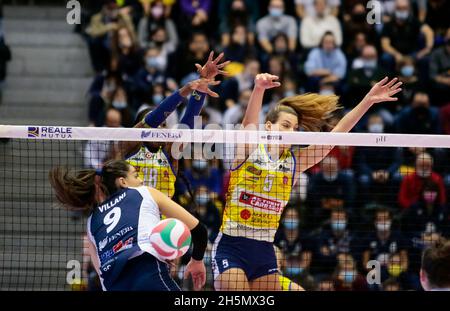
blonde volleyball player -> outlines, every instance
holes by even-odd
[[[49,179],[58,200],[68,209],[82,211],[89,216],[87,223],[87,234],[89,238],[89,253],[94,266],[99,276],[104,290],[139,291],[147,290],[156,291],[176,291],[181,290],[170,275],[167,262],[158,259],[157,253],[150,243],[148,237],[152,229],[160,220],[161,213],[168,217],[177,218],[186,224],[190,230],[193,243],[192,257],[186,268],[185,277],[191,276],[194,284],[194,288],[199,290],[204,286],[206,279],[206,270],[203,262],[203,258],[207,243],[207,230],[199,221],[184,209],[158,190],[144,186],[135,168],[123,160],[112,160],[106,162],[102,170],[98,171],[92,169],[74,170],[58,167],[51,170],[49,174]]]
[[[224,55],[223,52],[214,60],[214,52],[211,52],[205,65],[196,64],[200,79],[190,82],[164,100],[157,108],[152,111],[143,111],[137,117],[135,128],[157,128],[161,126],[169,115],[191,94],[185,113],[179,123],[188,125],[192,129],[194,125],[194,118],[200,114],[206,95],[218,98],[218,94],[209,89],[209,85],[216,85],[221,82],[213,80],[219,74],[226,75],[226,72],[222,70],[230,61],[220,63]],[[173,197],[175,190],[175,183],[178,170],[178,161],[171,156],[171,143],[129,142],[121,142],[117,147],[113,147],[112,158],[117,159],[124,159],[136,168],[145,185],[158,189],[169,197]]]
[[[279,225],[280,216],[290,197],[291,189],[301,173],[322,160],[334,146],[311,146],[293,151],[289,145],[245,145],[243,158],[235,160],[231,173],[222,225],[213,250],[213,269],[215,276],[215,290],[280,290],[279,274],[273,246],[274,235]],[[338,109],[338,97],[333,95],[306,94],[284,98],[266,115],[265,126],[266,131],[296,131],[300,129],[311,131],[319,131],[333,111]],[[374,85],[361,102],[334,127],[333,132],[349,132],[372,105],[381,102],[398,100],[394,95],[401,91],[400,84],[396,78],[390,81],[387,77]],[[255,79],[255,85],[243,121],[243,127],[252,125],[256,128],[259,124],[259,115],[265,90],[280,86],[277,75],[259,74]]]

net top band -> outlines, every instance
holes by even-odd
[[[288,132],[240,130],[227,130],[219,129],[219,126],[210,126],[203,129],[153,129],[131,128],[108,128],[53,126],[26,126],[0,125],[0,138],[71,140],[96,140],[119,141],[144,141],[161,142],[239,144],[278,144],[301,145],[326,145],[351,146],[398,147],[450,148],[450,135],[445,135],[388,134],[320,132]]]

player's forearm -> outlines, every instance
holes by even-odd
[[[259,123],[259,117],[262,106],[262,105],[265,89],[257,86],[255,86],[252,92],[246,111],[242,124],[245,128],[249,125],[253,125],[257,126]]]
[[[332,132],[349,132],[357,123],[361,118],[369,109],[373,104],[372,102],[365,97],[359,104],[343,117],[333,129]]]
[[[144,121],[147,126],[152,128],[156,128],[166,120],[167,116],[171,114],[183,101],[183,94],[179,91],[175,92],[160,103],[158,107],[149,113],[145,116]]]
[[[206,95],[205,93],[199,92],[195,91],[197,92],[193,92],[190,98],[184,114],[181,120],[180,121],[181,124],[187,124],[192,130],[194,127],[194,121],[195,117],[199,115],[201,110],[203,106]]]

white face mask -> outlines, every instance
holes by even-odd
[[[337,173],[329,174],[324,173],[323,176],[326,181],[331,182],[336,180],[338,176],[338,173],[336,172]]]
[[[376,124],[372,124],[368,126],[368,131],[371,133],[383,133],[384,129],[384,125],[380,123],[374,123]]]
[[[425,170],[416,170],[416,174],[420,177],[424,178],[428,178],[431,174],[431,171]]]
[[[386,222],[382,222],[378,223],[377,221],[376,226],[377,230],[382,232],[389,231],[391,227],[391,221],[384,221]]]

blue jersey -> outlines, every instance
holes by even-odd
[[[157,254],[149,242],[150,233],[153,228],[160,220],[161,215],[158,206],[152,197],[147,187],[143,186],[136,188],[128,188],[118,191],[101,204],[96,207],[93,211],[87,222],[87,229],[88,235],[91,241],[95,246],[100,264],[100,278],[104,289],[111,287],[124,268],[128,260],[136,257],[146,252],[157,258]]]

